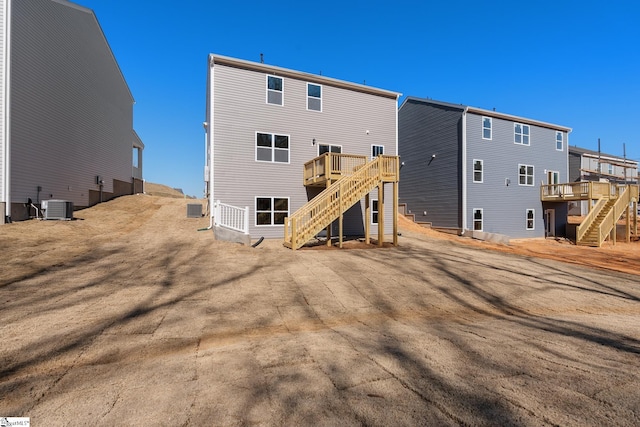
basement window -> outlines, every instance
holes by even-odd
[[[527,209],[526,212],[526,229],[529,230],[534,230],[535,228],[535,210],[533,209]]]
[[[256,222],[256,226],[262,226],[283,225],[285,217],[289,217],[289,198],[283,197],[257,197],[255,202]]]

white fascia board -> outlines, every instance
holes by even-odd
[[[487,110],[474,107],[467,107],[467,111],[472,113],[481,115],[491,117],[499,118],[524,124],[528,124],[551,129],[565,132],[569,133],[572,132],[572,128],[567,127],[546,122],[536,120],[503,113],[496,112],[491,110]]]

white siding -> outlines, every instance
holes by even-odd
[[[14,2],[12,28],[12,87],[11,98],[12,201],[18,203],[30,198],[36,200],[38,186],[42,187],[41,200],[51,197],[73,201],[76,206],[87,206],[89,199],[89,190],[99,190],[94,180],[97,175],[104,177],[104,192],[113,192],[113,179],[131,183],[132,167],[132,113],[133,99],[95,17],[91,11],[75,5],[47,0]]]
[[[395,155],[397,100],[322,84],[322,112],[307,110],[307,81],[284,76],[284,106],[266,104],[266,73],[217,64],[215,68],[215,78],[212,94],[214,105],[214,196],[223,202],[242,207],[249,206],[251,214],[250,233],[253,237],[283,238],[283,226],[255,226],[255,196],[290,197],[290,213],[294,212],[317,193],[303,187],[303,163],[317,156],[319,144],[341,144],[343,153],[371,156],[371,144],[384,145],[386,154]],[[255,135],[257,131],[290,135],[290,164],[255,162]],[[386,189],[385,229],[391,233],[392,189],[389,184]],[[355,213],[351,211],[351,229],[347,227],[345,234],[356,233],[364,218],[357,224],[358,205]],[[360,213],[365,211],[361,202]]]

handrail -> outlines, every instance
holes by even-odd
[[[598,246],[601,246],[604,241],[616,225],[618,220],[631,201],[630,195],[631,191],[627,186],[617,186],[616,191],[618,195],[617,199],[615,203],[601,222],[598,227]]]
[[[591,226],[601,211],[608,202],[608,199],[600,198],[596,204],[586,217],[582,222],[576,229],[576,242],[580,242],[584,238],[588,231]]]
[[[285,218],[285,242],[290,243],[293,250],[300,247],[376,187],[381,181],[394,182],[398,181],[399,160],[398,156],[379,156],[371,161],[360,166],[356,166],[348,175],[336,181],[297,211],[291,217]]]
[[[594,199],[615,197],[615,189],[612,184],[604,182],[596,182],[592,181],[588,182],[581,182],[554,184],[541,185],[541,199]]]
[[[214,226],[220,226],[244,233],[245,234],[249,234],[249,207],[241,208],[219,202],[221,200],[217,200],[214,205]]]
[[[336,178],[350,175],[358,168],[367,163],[367,156],[327,152],[305,163],[303,169],[303,174],[304,184],[313,183],[319,179]]]

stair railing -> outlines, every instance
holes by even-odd
[[[584,238],[593,224],[597,217],[609,200],[605,198],[600,198],[596,204],[589,213],[576,230],[576,242],[581,242]]]
[[[600,247],[606,238],[611,232],[631,201],[631,191],[628,186],[616,186],[615,190],[618,196],[616,201],[605,217],[598,226],[599,231],[598,236],[598,246]]]

